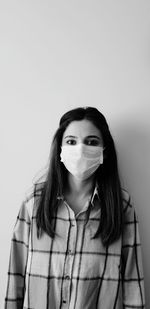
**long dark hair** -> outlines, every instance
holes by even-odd
[[[63,134],[70,123],[75,120],[81,120],[85,119],[91,121],[100,131],[102,135],[104,147],[104,163],[96,170],[96,180],[98,184],[100,200],[101,216],[98,229],[94,237],[94,238],[100,235],[104,245],[109,245],[118,239],[121,235],[123,227],[123,201],[120,180],[118,170],[117,157],[114,142],[104,115],[95,108],[91,107],[76,108],[67,112],[61,117],[58,128],[53,138],[51,146],[48,169],[45,181],[41,184],[35,183],[35,193],[40,192],[39,197],[40,195],[37,212],[36,219],[38,234],[39,238],[44,230],[50,237],[55,237],[55,231],[52,222],[57,210],[60,201],[57,196],[62,196],[67,177],[67,171],[60,159],[61,146]]]

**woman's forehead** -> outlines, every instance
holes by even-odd
[[[76,136],[84,136],[95,135],[99,137],[102,137],[100,130],[90,121],[88,120],[83,119],[85,120],[73,121],[71,122],[66,129],[64,133],[64,137],[69,135]]]

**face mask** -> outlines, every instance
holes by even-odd
[[[68,171],[77,178],[84,180],[85,179],[89,178],[97,169],[100,165],[101,164],[103,164],[103,147],[101,146],[90,146],[79,143],[81,144],[73,145],[65,145],[61,147],[61,155],[60,153],[61,161],[65,166]]]

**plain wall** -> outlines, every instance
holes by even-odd
[[[150,308],[150,297],[149,293],[150,277],[149,257],[150,253],[150,209],[149,204],[150,166],[149,162],[150,154],[150,47],[150,0],[110,1],[89,0],[71,1],[32,0],[30,1],[1,1],[0,6],[0,143],[0,184],[1,188],[0,201],[1,212],[0,237],[1,248],[0,261],[0,308],[3,308],[3,302],[5,295],[11,236],[18,212],[25,193],[32,184],[32,180],[39,170],[47,163],[52,136],[57,128],[61,115],[68,110],[80,106],[93,106],[98,108],[106,117],[116,144],[122,182],[132,197],[139,217],[142,246],[147,308]]]

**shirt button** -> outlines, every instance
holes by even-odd
[[[68,275],[66,275],[65,278],[66,280],[70,280],[70,276]]]
[[[66,303],[66,300],[63,300],[63,303]]]

